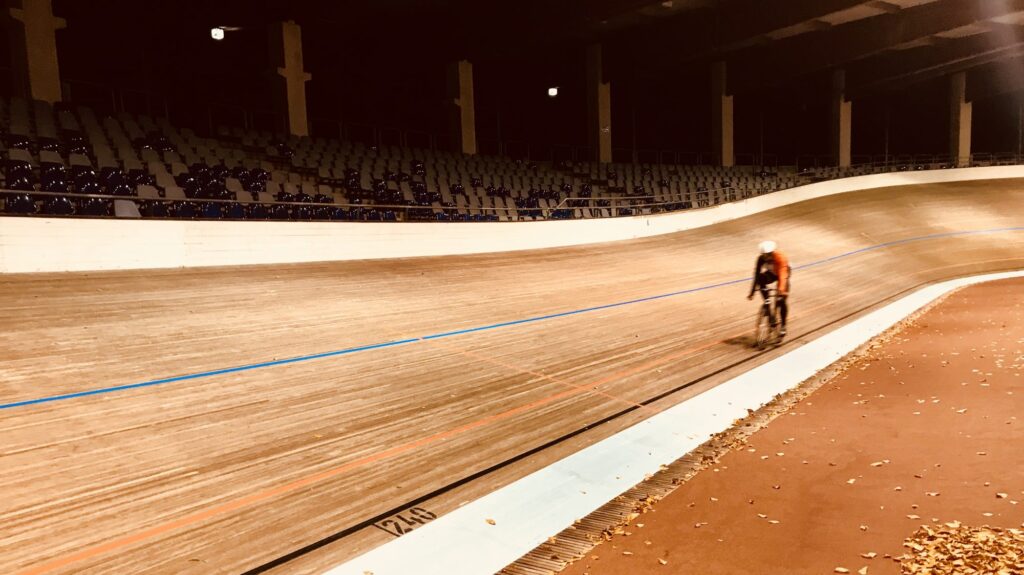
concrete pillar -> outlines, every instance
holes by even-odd
[[[586,62],[588,142],[595,156],[595,160],[601,163],[610,163],[612,159],[610,82],[604,81],[602,50],[601,45],[590,45],[587,50]]]
[[[305,83],[311,79],[311,75],[303,70],[303,53],[300,26],[293,21],[271,23],[270,30],[270,46],[271,64],[276,71],[275,104],[278,112],[284,114],[287,119],[287,127],[289,134],[296,136],[309,136]]]
[[[716,62],[712,64],[711,85],[712,115],[712,151],[719,166],[728,167],[735,166],[733,96],[728,94],[726,62]]]
[[[8,28],[10,41],[13,77],[13,87],[16,94],[29,98],[54,103],[62,99],[55,31],[66,27],[66,20],[53,16],[51,0],[20,0],[21,8],[13,7],[9,8]]]
[[[950,76],[950,155],[956,166],[968,166],[970,162],[971,150],[972,104],[966,100],[966,72],[959,72]]]
[[[450,131],[457,150],[464,154],[473,155],[478,153],[475,125],[475,106],[472,62],[461,60],[448,65],[448,90],[452,104],[449,114]]]
[[[837,70],[833,72],[831,102],[830,143],[832,156],[840,168],[845,168],[851,166],[852,120],[852,102],[845,97],[845,70]]]

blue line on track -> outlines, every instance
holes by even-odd
[[[421,337],[348,348],[340,350],[251,364],[129,384],[1,404],[0,410],[149,387],[170,383],[254,370],[261,368],[307,361],[402,345],[421,341],[438,339],[548,320],[683,295],[751,281],[750,278],[741,278],[704,286],[620,302],[464,329],[438,333]],[[866,252],[908,243],[951,237],[1024,231],[1024,227],[1007,227],[993,229],[938,233],[881,243],[798,266],[793,269],[805,269],[833,262],[837,260]]]
[[[0,409],[4,409],[57,401],[134,389],[149,387],[169,383],[232,373],[242,372],[256,369],[354,353],[374,349],[386,348],[419,341],[415,338],[350,348],[334,351],[239,366],[184,375],[132,384],[102,388],[67,394],[46,397],[4,404],[0,404]]]

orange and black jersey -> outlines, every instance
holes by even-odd
[[[750,292],[751,296],[760,287],[758,282],[771,283],[772,278],[777,278],[778,284],[778,291],[780,295],[788,295],[789,289],[789,281],[791,269],[788,259],[782,252],[777,250],[768,254],[761,254],[756,261],[752,286]]]

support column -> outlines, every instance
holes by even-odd
[[[712,64],[711,85],[712,113],[712,152],[716,158],[717,166],[730,167],[735,165],[734,136],[733,96],[728,94],[726,62],[716,62]]]
[[[66,20],[53,16],[51,0],[21,0],[21,8],[9,8],[8,30],[10,40],[14,90],[16,94],[32,99],[55,103],[62,99],[55,31],[66,27]]]
[[[305,83],[311,79],[311,75],[303,70],[303,53],[300,27],[293,20],[271,24],[270,31],[270,42],[271,64],[280,78],[277,82],[275,97],[276,109],[287,117],[287,131],[294,136],[309,136]]]
[[[612,162],[611,125],[610,82],[604,81],[602,50],[601,44],[589,46],[587,50],[586,69],[588,117],[588,143],[594,154],[594,159],[601,163],[608,163]]]
[[[478,152],[475,125],[475,106],[472,62],[461,60],[448,65],[448,89],[452,105],[449,114],[450,131],[457,150],[464,154],[474,155]]]
[[[971,153],[972,105],[966,98],[966,72],[959,72],[950,76],[950,155],[957,167],[969,166]]]
[[[839,168],[849,168],[851,164],[852,123],[852,102],[845,97],[845,70],[835,70],[832,79],[831,108],[830,139],[831,153]]]

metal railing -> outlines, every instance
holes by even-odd
[[[535,221],[527,218],[560,219],[583,219],[588,211],[592,218],[633,216],[635,209],[651,213],[708,207],[753,196],[750,191],[743,192],[732,188],[717,188],[713,190],[692,192],[693,200],[677,200],[635,203],[639,200],[654,198],[658,196],[606,197],[566,197],[555,207],[544,206],[502,207],[471,205],[453,206],[433,203],[425,205],[282,201],[267,201],[213,198],[191,198],[143,197],[135,195],[89,194],[0,189],[0,199],[5,199],[3,215],[113,217],[114,201],[128,201],[134,203],[142,215],[151,204],[161,204],[168,208],[167,215],[143,216],[148,218],[189,219],[291,220],[298,221],[333,220],[342,221],[383,221],[385,212],[394,212],[396,221],[447,221],[465,216],[467,221],[474,221],[473,216],[487,214],[498,216],[504,213],[509,217],[501,221]],[[87,200],[97,200],[108,203],[105,214],[87,213],[60,214],[47,211],[45,198],[67,198],[76,211],[82,211]],[[246,214],[241,218],[232,218],[228,210],[221,210],[219,217],[205,217],[203,207],[208,204],[228,207],[241,206]],[[11,212],[11,197],[28,198],[34,206],[31,212]],[[182,204],[188,204],[193,210],[192,215],[179,217],[174,214]],[[567,205],[570,200],[587,200],[592,206]],[[553,216],[555,212],[572,212],[572,218]],[[258,208],[266,212],[261,218],[251,216]],[[41,210],[34,204],[43,200],[44,205]],[[438,219],[437,214],[445,214],[448,219]],[[610,216],[602,214],[601,210],[609,210]],[[617,205],[592,205],[602,202]],[[285,208],[286,212],[277,211],[279,207]],[[348,213],[339,213],[334,210],[342,210]]]
[[[623,195],[581,196],[569,196],[562,199],[555,209],[569,208],[568,202],[589,202],[590,206],[582,206],[586,208],[592,208],[643,207],[673,205],[692,200],[673,200],[649,203],[635,203],[639,200],[661,198],[665,195],[644,194],[640,195],[632,195],[628,194]],[[735,195],[738,191],[743,195],[744,191],[736,186],[724,186],[722,187],[675,192],[676,195],[685,195],[700,200],[702,195],[706,198]],[[601,202],[620,203],[624,205],[601,205]]]

